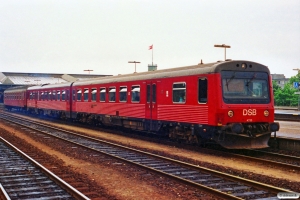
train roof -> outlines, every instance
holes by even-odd
[[[11,87],[5,90],[4,93],[8,93],[21,92],[26,91],[29,86],[18,86],[14,87]]]
[[[70,85],[74,82],[65,82],[63,83],[51,84],[47,84],[32,86],[27,89],[30,90],[36,90],[41,89],[54,88],[69,87],[70,87]]]
[[[112,83],[132,81],[143,80],[150,80],[162,78],[175,77],[186,76],[200,74],[209,74],[218,73],[224,70],[247,71],[261,71],[265,72],[269,74],[270,72],[267,66],[257,63],[249,61],[241,60],[237,60],[233,61],[224,61],[211,63],[180,67],[160,70],[129,74],[120,75],[103,77],[99,78],[94,78],[72,82],[69,82],[57,84],[42,85],[29,87],[28,90],[44,89],[51,88],[58,88],[71,86],[73,83],[73,86],[91,85],[96,84]],[[249,66],[246,70],[241,68],[242,62]],[[239,65],[239,67],[236,66]]]
[[[269,74],[270,72],[267,66],[257,63],[249,61],[241,60],[237,60],[235,61],[227,61],[211,63],[180,67],[146,72],[129,74],[121,75],[106,77],[92,79],[74,82],[74,86],[88,85],[97,84],[132,81],[143,80],[149,80],[163,78],[176,77],[193,75],[200,74],[209,74],[218,73],[224,70],[247,71],[263,71]],[[248,66],[252,65],[246,69],[241,68],[242,63],[244,63]],[[239,65],[239,67],[236,66]]]

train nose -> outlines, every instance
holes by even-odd
[[[275,123],[270,123],[269,127],[270,131],[274,132],[279,130],[280,126],[278,122],[273,122]]]

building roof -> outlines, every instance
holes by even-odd
[[[13,83],[11,84],[22,85],[31,85],[46,84],[53,84],[58,83],[67,82],[67,81],[61,78],[49,77],[36,77],[12,76],[7,76],[7,78]]]
[[[87,74],[56,74],[36,73],[29,73],[9,72],[0,72],[0,84],[7,85],[36,85],[49,84],[64,83],[69,81],[72,82],[77,80],[81,80],[93,78],[107,76],[111,76],[109,75],[97,75],[91,74],[93,75]]]

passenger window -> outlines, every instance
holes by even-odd
[[[52,94],[51,90],[48,94],[48,100],[51,101],[52,99]]]
[[[150,91],[151,93],[150,89],[150,85],[147,85],[147,103],[151,102],[150,101],[150,93],[151,95]]]
[[[44,93],[44,100],[47,101],[48,99],[48,92],[46,90]]]
[[[100,88],[100,102],[105,102],[106,100],[106,88]]]
[[[119,95],[120,93],[119,97],[119,101],[122,102],[127,102],[127,87],[120,87]]]
[[[152,102],[155,103],[156,101],[156,84],[153,84],[152,87]]]
[[[73,90],[72,93],[72,101],[75,101],[76,99],[76,90]]]
[[[84,89],[84,101],[88,101],[89,91],[89,89]]]
[[[57,100],[56,96],[57,98],[56,93],[56,91],[53,91],[52,94],[52,99],[56,101]]]
[[[93,99],[91,99],[94,103],[96,101],[97,89],[96,88],[92,88],[92,93],[91,91],[92,96],[90,97]]]
[[[82,90],[80,89],[78,90],[77,91],[77,101],[81,101],[82,94]]]
[[[206,78],[202,78],[198,80],[198,102],[201,103],[207,103],[207,80]]]
[[[131,93],[131,101],[134,102],[139,102],[140,100],[140,86],[132,86]]]
[[[65,96],[66,101],[69,101],[70,97],[70,90],[66,90],[66,98]]]
[[[116,91],[115,87],[110,87],[109,90],[109,101],[111,102],[115,102],[116,96]]]
[[[186,99],[186,83],[174,83],[173,86],[173,102],[176,103],[185,103]]]
[[[62,101],[65,101],[66,97],[66,93],[63,89],[62,91],[62,95],[61,93]]]
[[[57,100],[60,101],[61,100],[60,95],[61,97],[61,92],[59,91],[57,91]]]

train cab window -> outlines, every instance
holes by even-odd
[[[106,88],[100,88],[100,102],[105,102],[106,100]]]
[[[61,100],[60,95],[61,97],[61,92],[58,90],[56,94],[57,94],[57,101],[60,101]]]
[[[33,98],[33,93],[31,91],[29,98],[31,101]]]
[[[134,102],[140,102],[140,86],[132,86],[131,91],[131,101]]]
[[[122,102],[127,102],[127,87],[120,87],[119,96],[119,101]]]
[[[84,101],[88,101],[89,97],[89,89],[84,89],[84,95],[83,93],[84,99]]]
[[[94,103],[96,101],[97,89],[96,88],[92,88],[91,94],[92,96],[91,95],[91,99]]]
[[[77,101],[81,101],[82,94],[82,90],[80,89],[78,90],[77,91]]]
[[[116,88],[114,87],[110,87],[109,90],[109,102],[115,102],[116,96]]]
[[[198,102],[201,103],[207,103],[207,79],[205,78],[200,78],[198,81]]]
[[[66,93],[63,89],[61,95],[61,101],[65,101],[66,99]]]
[[[173,86],[173,103],[185,103],[186,99],[186,83],[174,83]]]

